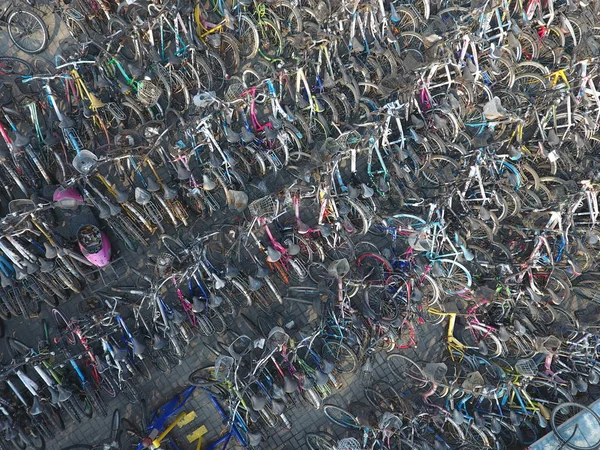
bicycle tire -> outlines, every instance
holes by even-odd
[[[323,432],[317,433],[308,433],[305,438],[306,443],[311,450],[336,450],[336,442],[333,437],[328,434]]]
[[[597,449],[600,444],[600,439],[591,446],[585,437],[584,440],[588,445],[576,445],[571,442],[571,440],[574,435],[567,438],[563,436],[562,431],[559,430],[564,423],[564,418],[558,415],[566,408],[579,408],[581,412],[585,411],[589,416],[593,417],[596,422],[596,427],[589,428],[589,431],[596,430],[600,427],[600,416],[590,408],[578,403],[568,402],[557,406],[552,412],[550,421],[553,432],[560,442],[570,448],[577,450],[590,450]],[[569,411],[569,415],[573,418],[575,414]],[[586,437],[592,437],[588,432]]]
[[[9,16],[7,21],[8,25],[8,32],[11,40],[17,48],[26,53],[35,54],[43,52],[47,47],[49,38],[47,26],[43,20],[38,14],[31,10],[21,7],[17,10],[12,12]],[[32,29],[37,34],[39,43],[35,43],[27,45],[25,40],[23,40],[23,33],[31,34]]]
[[[69,344],[74,345],[76,340],[74,333],[70,330],[71,326],[64,315],[60,310],[56,308],[52,310],[52,314],[54,318],[57,327],[60,333],[62,334],[68,331],[65,336]]]
[[[162,373],[170,373],[172,370],[172,365],[168,357],[164,354],[162,350],[153,350],[148,353],[148,356],[155,368]]]
[[[215,365],[210,365],[212,366],[207,366],[197,369],[190,374],[188,378],[189,383],[195,386],[207,387],[222,383],[215,378]]]
[[[6,340],[9,356],[14,360],[18,360],[30,356],[32,350],[28,346],[18,339],[10,337],[9,336]]]
[[[60,404],[61,411],[66,411],[66,412],[73,421],[75,423],[81,423],[82,419],[81,417],[70,402],[69,400],[68,400],[61,403]]]
[[[323,406],[323,411],[329,420],[338,425],[345,428],[360,429],[361,427],[356,419],[352,414],[340,407],[331,404],[327,404]]]
[[[259,48],[259,33],[256,24],[251,18],[244,14],[242,14],[237,17],[238,21],[235,32],[236,36],[235,36],[239,43],[240,57],[248,60],[255,57]]]
[[[302,395],[304,399],[310,406],[316,410],[320,409],[322,405],[321,397],[320,396],[314,388],[311,388],[306,390],[302,390]]]
[[[503,352],[504,347],[498,337],[488,328],[474,324],[469,324],[462,329],[461,330],[461,342],[468,346],[477,348],[479,343],[483,341],[485,345],[481,351],[486,351],[489,353],[481,353],[485,356],[489,356],[490,358],[499,357]]]
[[[429,382],[427,377],[419,365],[406,356],[399,354],[390,354],[387,358],[387,364],[391,372],[395,375],[398,382],[403,382],[414,388],[421,389],[425,387]]]
[[[90,401],[93,410],[101,416],[106,417],[108,416],[108,412],[106,408],[105,404],[101,397],[99,392],[95,391],[89,386],[85,388],[85,390],[87,399]]]
[[[323,342],[323,347],[321,351],[321,354],[323,358],[333,363],[336,369],[340,373],[354,373],[358,368],[358,358],[354,351],[346,344],[332,340]]]

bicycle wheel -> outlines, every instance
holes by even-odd
[[[215,366],[211,365],[197,369],[189,375],[188,380],[192,385],[204,387],[211,386],[221,383],[216,379],[215,372]]]
[[[238,17],[238,21],[235,33],[240,45],[240,57],[244,58],[248,60],[256,56],[259,46],[259,36],[257,28],[254,22],[247,16],[242,14]]]
[[[500,356],[503,350],[502,344],[498,337],[488,328],[474,324],[469,324],[461,330],[461,342],[470,347],[479,351],[482,355],[491,357],[492,358]]]
[[[283,48],[283,40],[281,34],[276,26],[270,21],[266,19],[261,19],[257,26],[259,41],[259,46],[258,51],[262,57],[268,60],[281,56]]]
[[[32,68],[30,64],[24,60],[14,57],[2,56],[0,59],[0,74],[11,75],[32,75]]]
[[[373,386],[365,388],[365,396],[369,402],[373,407],[385,412],[399,413],[405,416],[410,416],[412,412],[409,402],[405,401],[395,389],[392,385],[384,381],[380,381],[373,384]]]
[[[428,382],[427,377],[418,364],[417,364],[409,358],[400,354],[390,354],[387,358],[387,363],[390,370],[397,378],[398,382],[404,382],[408,387],[412,387],[420,389],[426,386]]]
[[[311,450],[335,450],[336,446],[336,442],[333,437],[325,433],[308,433],[305,438],[307,444]]]
[[[172,365],[167,356],[163,351],[159,350],[149,351],[148,356],[156,369],[163,373],[170,373],[172,369]]]
[[[568,402],[557,406],[552,412],[551,419],[551,426],[555,436],[564,444],[569,448],[580,450],[590,450],[597,449],[600,445],[600,439],[597,434],[590,431],[600,429],[600,416],[593,410],[583,405],[576,403]],[[572,420],[568,423],[565,422],[578,415],[580,416],[575,420]]]
[[[107,417],[108,415],[105,404],[99,393],[99,392],[94,391],[91,387],[87,386],[85,390],[87,399],[88,399],[92,407],[95,412],[103,417]]]
[[[60,333],[64,335],[65,338],[69,344],[74,345],[76,341],[75,335],[71,330],[72,327],[70,326],[69,322],[59,309],[53,309],[52,312],[54,318],[58,329]]]
[[[337,406],[328,404],[323,406],[323,411],[327,418],[336,424],[341,426],[345,428],[361,428],[356,418],[352,414],[345,410]]]
[[[31,54],[36,54],[45,50],[48,43],[48,30],[44,21],[38,14],[30,10],[21,7],[9,15],[8,22],[8,32],[11,40],[21,51]]]
[[[325,341],[321,353],[323,358],[334,364],[337,371],[341,373],[352,373],[356,371],[358,367],[358,359],[355,353],[350,347],[343,343],[335,341]]]

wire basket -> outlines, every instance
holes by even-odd
[[[254,201],[248,205],[248,208],[253,217],[262,217],[268,221],[272,221],[277,215],[279,202],[270,196],[266,196],[261,198]]]
[[[474,391],[481,388],[485,385],[485,381],[480,372],[478,371],[468,373],[464,380],[462,384],[462,388],[469,391]]]
[[[543,338],[539,337],[535,338],[536,350],[541,353],[553,353],[557,352],[562,343],[560,339],[553,335]]]
[[[515,368],[519,374],[526,376],[532,376],[536,375],[538,371],[537,369],[537,365],[533,359],[529,358],[530,359],[524,359],[520,360],[515,363]]]
[[[151,81],[147,80],[139,81],[137,93],[137,98],[145,107],[150,107],[155,105],[162,94],[162,90]]]
[[[243,96],[243,95],[246,90],[243,84],[241,83],[232,83],[227,89],[225,93],[224,97],[227,102],[231,102],[238,99]]]
[[[358,440],[354,438],[344,438],[340,440],[339,440],[336,446],[336,450],[361,450],[362,448]]]

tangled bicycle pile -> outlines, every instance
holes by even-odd
[[[150,377],[149,363],[165,373],[184,359],[193,337],[227,333],[228,318],[309,295],[322,318],[316,328],[289,339],[291,330],[247,318],[256,336],[242,336],[214,351],[218,363],[193,373],[190,380],[210,390],[213,402],[225,401],[229,425],[245,446],[256,445],[257,429],[290,425],[285,409],[303,400],[315,408],[340,388],[343,373],[372,374],[375,354],[416,347],[421,327],[440,325],[448,317],[447,356],[432,366],[393,352],[388,358],[391,372],[403,378],[393,386],[371,385],[367,399],[383,414],[374,422],[357,422],[337,407],[325,405],[325,413],[337,423],[361,429],[362,449],[378,441],[383,448],[509,448],[530,443],[575,409],[552,409],[575,398],[586,404],[590,385],[598,384],[597,331],[592,327],[597,284],[598,224],[598,57],[596,4],[515,2],[473,4],[419,1],[408,4],[381,2],[213,2],[212,8],[184,1],[114,5],[102,0],[80,0],[56,8],[76,41],[62,41],[55,65],[41,59],[0,58],[2,89],[0,180],[9,211],[0,222],[0,317],[35,316],[44,302],[54,308],[73,294],[103,287],[103,274],[112,267],[109,239],[125,252],[143,250],[161,241],[152,273],[134,271],[136,286],[111,287],[93,297],[80,317],[70,318],[53,308],[59,333],[46,332],[42,347],[9,340],[14,362],[1,377],[8,382],[18,377],[31,396],[27,399],[11,381],[0,445],[14,443],[40,447],[61,428],[60,415],[79,421],[86,415],[107,413],[102,393],[139,401],[135,377]],[[73,211],[87,212],[87,222],[68,237],[58,231],[57,216],[73,220]],[[20,369],[32,365],[49,394]],[[314,448],[332,448],[333,443],[318,437],[308,443]],[[588,323],[580,327],[575,310],[588,311]],[[252,351],[253,339],[269,343]]]

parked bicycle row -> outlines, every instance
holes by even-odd
[[[390,406],[385,424],[361,425],[360,445],[456,448],[460,442],[492,448],[526,445],[549,430],[550,411],[561,402],[570,402],[597,382],[596,332],[580,326],[572,310],[581,303],[593,310],[597,285],[597,118],[600,105],[595,84],[598,61],[592,5],[550,3],[454,4],[358,2],[352,4],[226,3],[155,2],[117,6],[101,0],[76,1],[56,8],[76,40],[63,42],[55,61],[0,58],[2,96],[0,185],[7,204],[0,239],[0,317],[35,316],[44,302],[51,308],[101,281],[115,263],[117,253],[160,246],[149,267],[133,272],[132,284],[104,289],[78,317],[70,318],[53,309],[59,332],[48,332],[40,348],[8,339],[16,363],[30,366],[29,372],[9,372],[11,405],[5,405],[4,441],[37,447],[59,431],[61,421],[106,413],[105,399],[121,392],[130,402],[139,400],[135,377],[150,377],[151,366],[165,373],[185,358],[195,337],[226,333],[241,314],[272,311],[272,305],[306,299],[322,312],[318,328],[290,343],[289,330],[254,323],[255,336],[234,337],[222,348],[213,349],[218,363],[193,376],[226,406],[229,427],[251,447],[264,429],[290,426],[286,409],[305,402],[318,409],[340,387],[343,374],[357,372],[370,382],[376,354],[390,352],[390,370],[402,376],[407,389],[394,386],[406,410]],[[407,359],[402,352],[417,345],[422,325],[442,326],[448,318],[447,353],[433,379],[426,364]],[[326,411],[349,427],[352,421],[330,406]],[[255,338],[266,339],[268,346],[250,351]],[[186,233],[199,219],[205,223],[202,232]],[[404,392],[423,391],[416,404]]]

